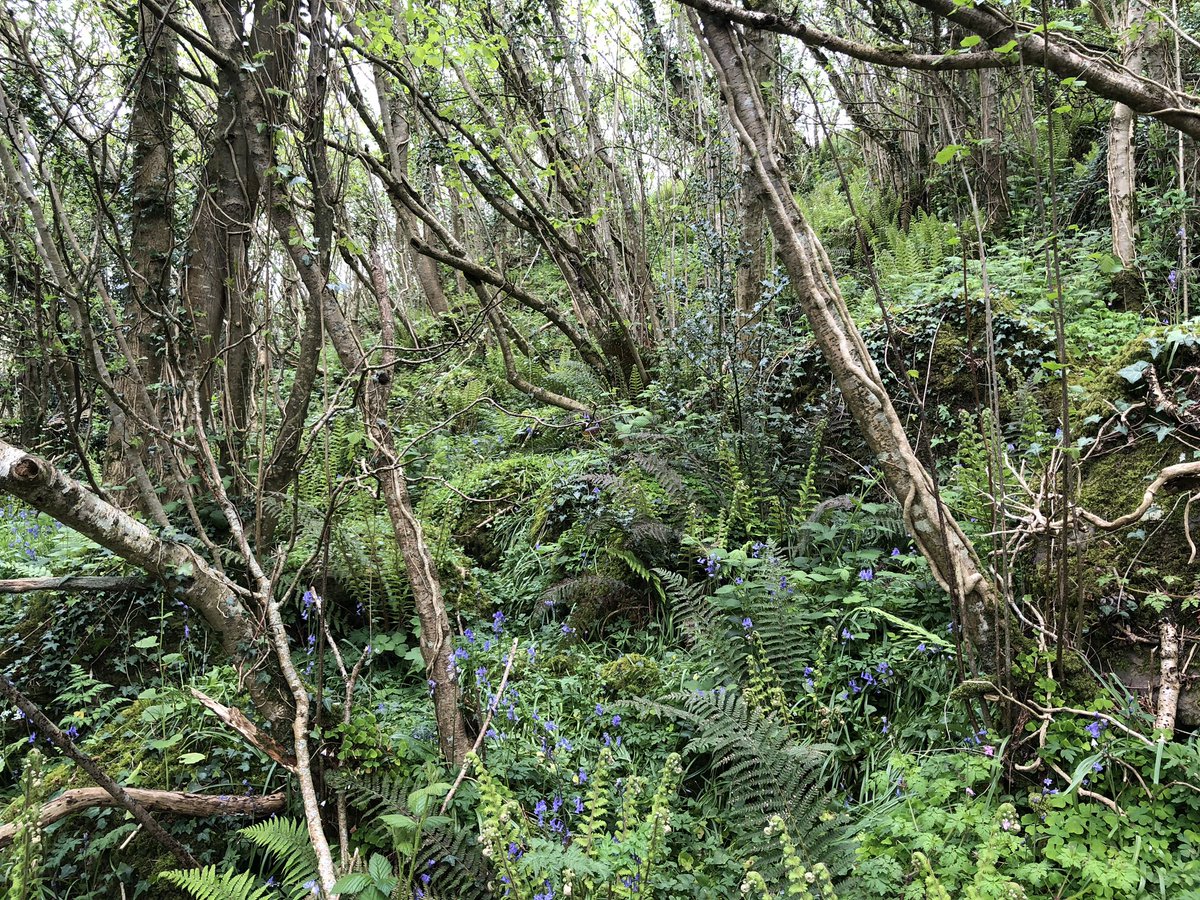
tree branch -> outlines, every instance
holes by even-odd
[[[283,792],[260,796],[205,795],[183,792],[127,788],[125,794],[148,811],[189,817],[228,816],[248,816],[263,818],[283,811],[286,805],[286,796]],[[88,809],[101,808],[114,808],[120,806],[104,788],[89,787],[69,790],[43,805],[39,814],[39,826],[44,828],[65,818]],[[0,850],[12,843],[17,828],[15,824],[0,825]]]
[[[678,0],[683,4],[692,8],[750,28],[796,37],[808,46],[846,55],[870,63],[888,67],[935,71],[970,70],[1013,67],[1018,61],[1017,56],[985,50],[958,54],[922,54],[903,49],[889,49],[852,40],[825,32],[785,15],[749,9],[716,0]]]

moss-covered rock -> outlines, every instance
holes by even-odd
[[[619,697],[624,696],[629,697],[653,694],[661,685],[661,672],[658,664],[655,660],[640,654],[633,653],[624,655],[600,667],[599,675],[602,683],[609,693]]]

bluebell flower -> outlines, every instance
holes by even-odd
[[[742,627],[747,631],[753,629],[753,620],[749,617],[745,617],[742,621]]]
[[[862,581],[871,581],[874,577],[873,571],[869,568],[864,568],[858,572],[858,578]]]

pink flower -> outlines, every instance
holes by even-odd
[[[988,757],[993,757],[995,753],[995,748],[991,745],[985,745],[983,748],[984,755]]]

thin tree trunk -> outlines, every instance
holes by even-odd
[[[929,563],[934,577],[959,605],[961,621],[981,660],[995,660],[997,638],[992,620],[998,603],[996,588],[952,514],[940,500],[934,481],[916,456],[871,357],[841,295],[834,272],[822,245],[798,208],[791,187],[780,166],[759,91],[746,65],[743,46],[730,23],[705,13],[700,16],[706,52],[716,72],[737,136],[752,160],[766,204],[767,215],[795,294],[811,325],[817,343],[832,370],[847,405],[877,459],[885,481],[900,502],[908,532]]]
[[[0,693],[14,705],[21,710],[42,736],[70,758],[112,798],[112,805],[125,808],[132,815],[154,840],[174,855],[183,866],[190,868],[200,866],[194,857],[150,815],[149,811],[144,807],[120,785],[104,772],[92,758],[80,750],[36,705],[20,692],[4,674],[0,672]]]
[[[1136,259],[1136,168],[1134,142],[1134,133],[1137,115],[1131,107],[1121,102],[1114,102],[1107,139],[1107,166],[1113,254],[1125,269],[1132,269]],[[1133,74],[1140,74],[1145,33],[1139,29],[1145,17],[1145,8],[1139,0],[1128,0],[1120,17],[1124,44],[1123,63]]]

